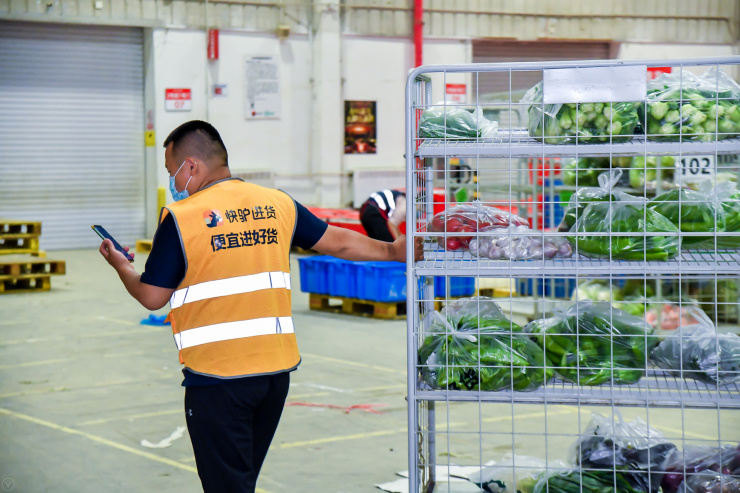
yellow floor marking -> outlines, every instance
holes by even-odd
[[[155,454],[140,450],[88,433],[27,415],[9,410],[4,408],[0,408],[0,415],[6,415],[46,427],[69,434],[81,436],[101,444],[164,464],[191,472],[197,472],[195,467],[184,465],[176,461],[155,455]]]
[[[97,338],[146,333],[159,332],[159,330],[155,328],[142,328],[140,329],[134,329],[115,331],[108,331],[102,330],[99,332],[78,336],[79,339]],[[29,344],[53,341],[63,340],[66,338],[53,336],[55,337],[21,339],[4,341],[0,342],[0,347],[8,345]],[[126,325],[136,325],[132,323]]]
[[[27,362],[10,365],[0,365],[0,369],[6,369],[26,367],[47,365],[71,361],[74,359],[68,358],[63,359],[46,360]]]
[[[302,354],[310,358],[320,359],[346,365],[359,367],[364,368],[369,368],[374,370],[401,374],[406,375],[406,370],[402,371],[396,369],[367,364],[353,361],[336,358],[325,356],[302,352]]]
[[[652,426],[658,429],[673,433],[677,433],[680,437],[681,435],[690,436],[696,438],[711,441],[715,441],[719,438],[712,438],[706,435],[695,433],[689,431],[685,431],[652,423],[651,426]]]
[[[335,442],[368,438],[406,432],[405,428],[396,430],[386,430],[366,433],[340,436],[329,437],[311,440],[287,443],[279,445],[279,448],[289,448],[307,446]]]
[[[128,356],[140,355],[144,354],[144,352],[140,350],[138,351],[125,352],[117,353],[113,353],[105,354],[104,357],[109,358],[121,357]]]
[[[114,421],[125,420],[131,420],[143,418],[184,413],[184,408],[179,408],[181,409],[176,409],[146,413],[139,414],[119,417],[113,418],[93,420],[79,423],[74,426],[78,426],[76,427],[94,425],[106,423]]]
[[[30,390],[0,394],[0,399],[5,398],[22,396],[64,391],[83,391],[92,388],[98,388],[116,385],[135,384],[145,382],[149,383],[154,380],[161,380],[175,378],[173,375],[160,375],[162,376],[153,377],[141,380],[124,380],[86,385],[83,387],[78,388],[60,387]]]
[[[27,344],[42,342],[63,340],[66,338],[60,337],[49,337],[47,338],[32,338],[12,340],[4,341],[0,343],[0,347],[8,345]]]
[[[314,397],[325,396],[329,395],[329,392],[322,392],[318,393],[312,393],[304,394],[290,395],[290,400],[286,400],[286,402],[293,402],[297,399],[309,398]]]
[[[0,322],[0,326],[10,325],[21,324],[26,324],[31,323],[27,320],[21,320],[19,321],[4,321]]]
[[[180,463],[180,462],[163,457],[122,444],[88,433],[54,423],[49,421],[43,420],[27,415],[9,410],[4,408],[0,408],[0,415],[6,415],[63,432],[68,434],[82,436],[98,443],[154,461],[193,473],[197,473],[196,467]],[[271,493],[263,489],[257,488],[255,493]]]
[[[549,416],[563,415],[568,414],[577,414],[578,410],[574,408],[572,409],[568,408],[563,410],[544,412],[540,412],[521,414],[515,414],[514,419],[522,419],[537,418]],[[507,416],[501,416],[489,418],[483,418],[482,421],[489,423],[503,421],[509,421],[513,418],[509,415]]]

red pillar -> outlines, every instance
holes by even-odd
[[[414,38],[415,62],[415,67],[422,65],[423,41],[423,0],[415,0],[414,5],[414,22],[413,26]]]

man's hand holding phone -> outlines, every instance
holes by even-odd
[[[101,254],[111,266],[117,269],[127,265],[134,260],[134,254],[129,252],[129,247],[123,247],[101,226],[97,225],[93,225],[92,228],[103,240],[99,250]]]

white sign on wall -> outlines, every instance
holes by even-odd
[[[192,111],[192,105],[191,88],[165,88],[165,107],[166,111]]]
[[[246,73],[246,84],[245,115],[247,120],[258,119],[275,119],[280,118],[280,105],[279,66],[274,56],[251,56],[246,59],[245,67]]]

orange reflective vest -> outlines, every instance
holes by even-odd
[[[185,255],[186,274],[170,300],[171,310],[168,317],[180,355],[180,361],[189,370],[204,375],[229,378],[250,375],[269,374],[294,369],[300,362],[291,314],[290,273],[289,252],[296,219],[296,205],[286,193],[243,182],[239,179],[228,179],[219,182],[163,209],[160,222],[169,214],[173,215]]]

